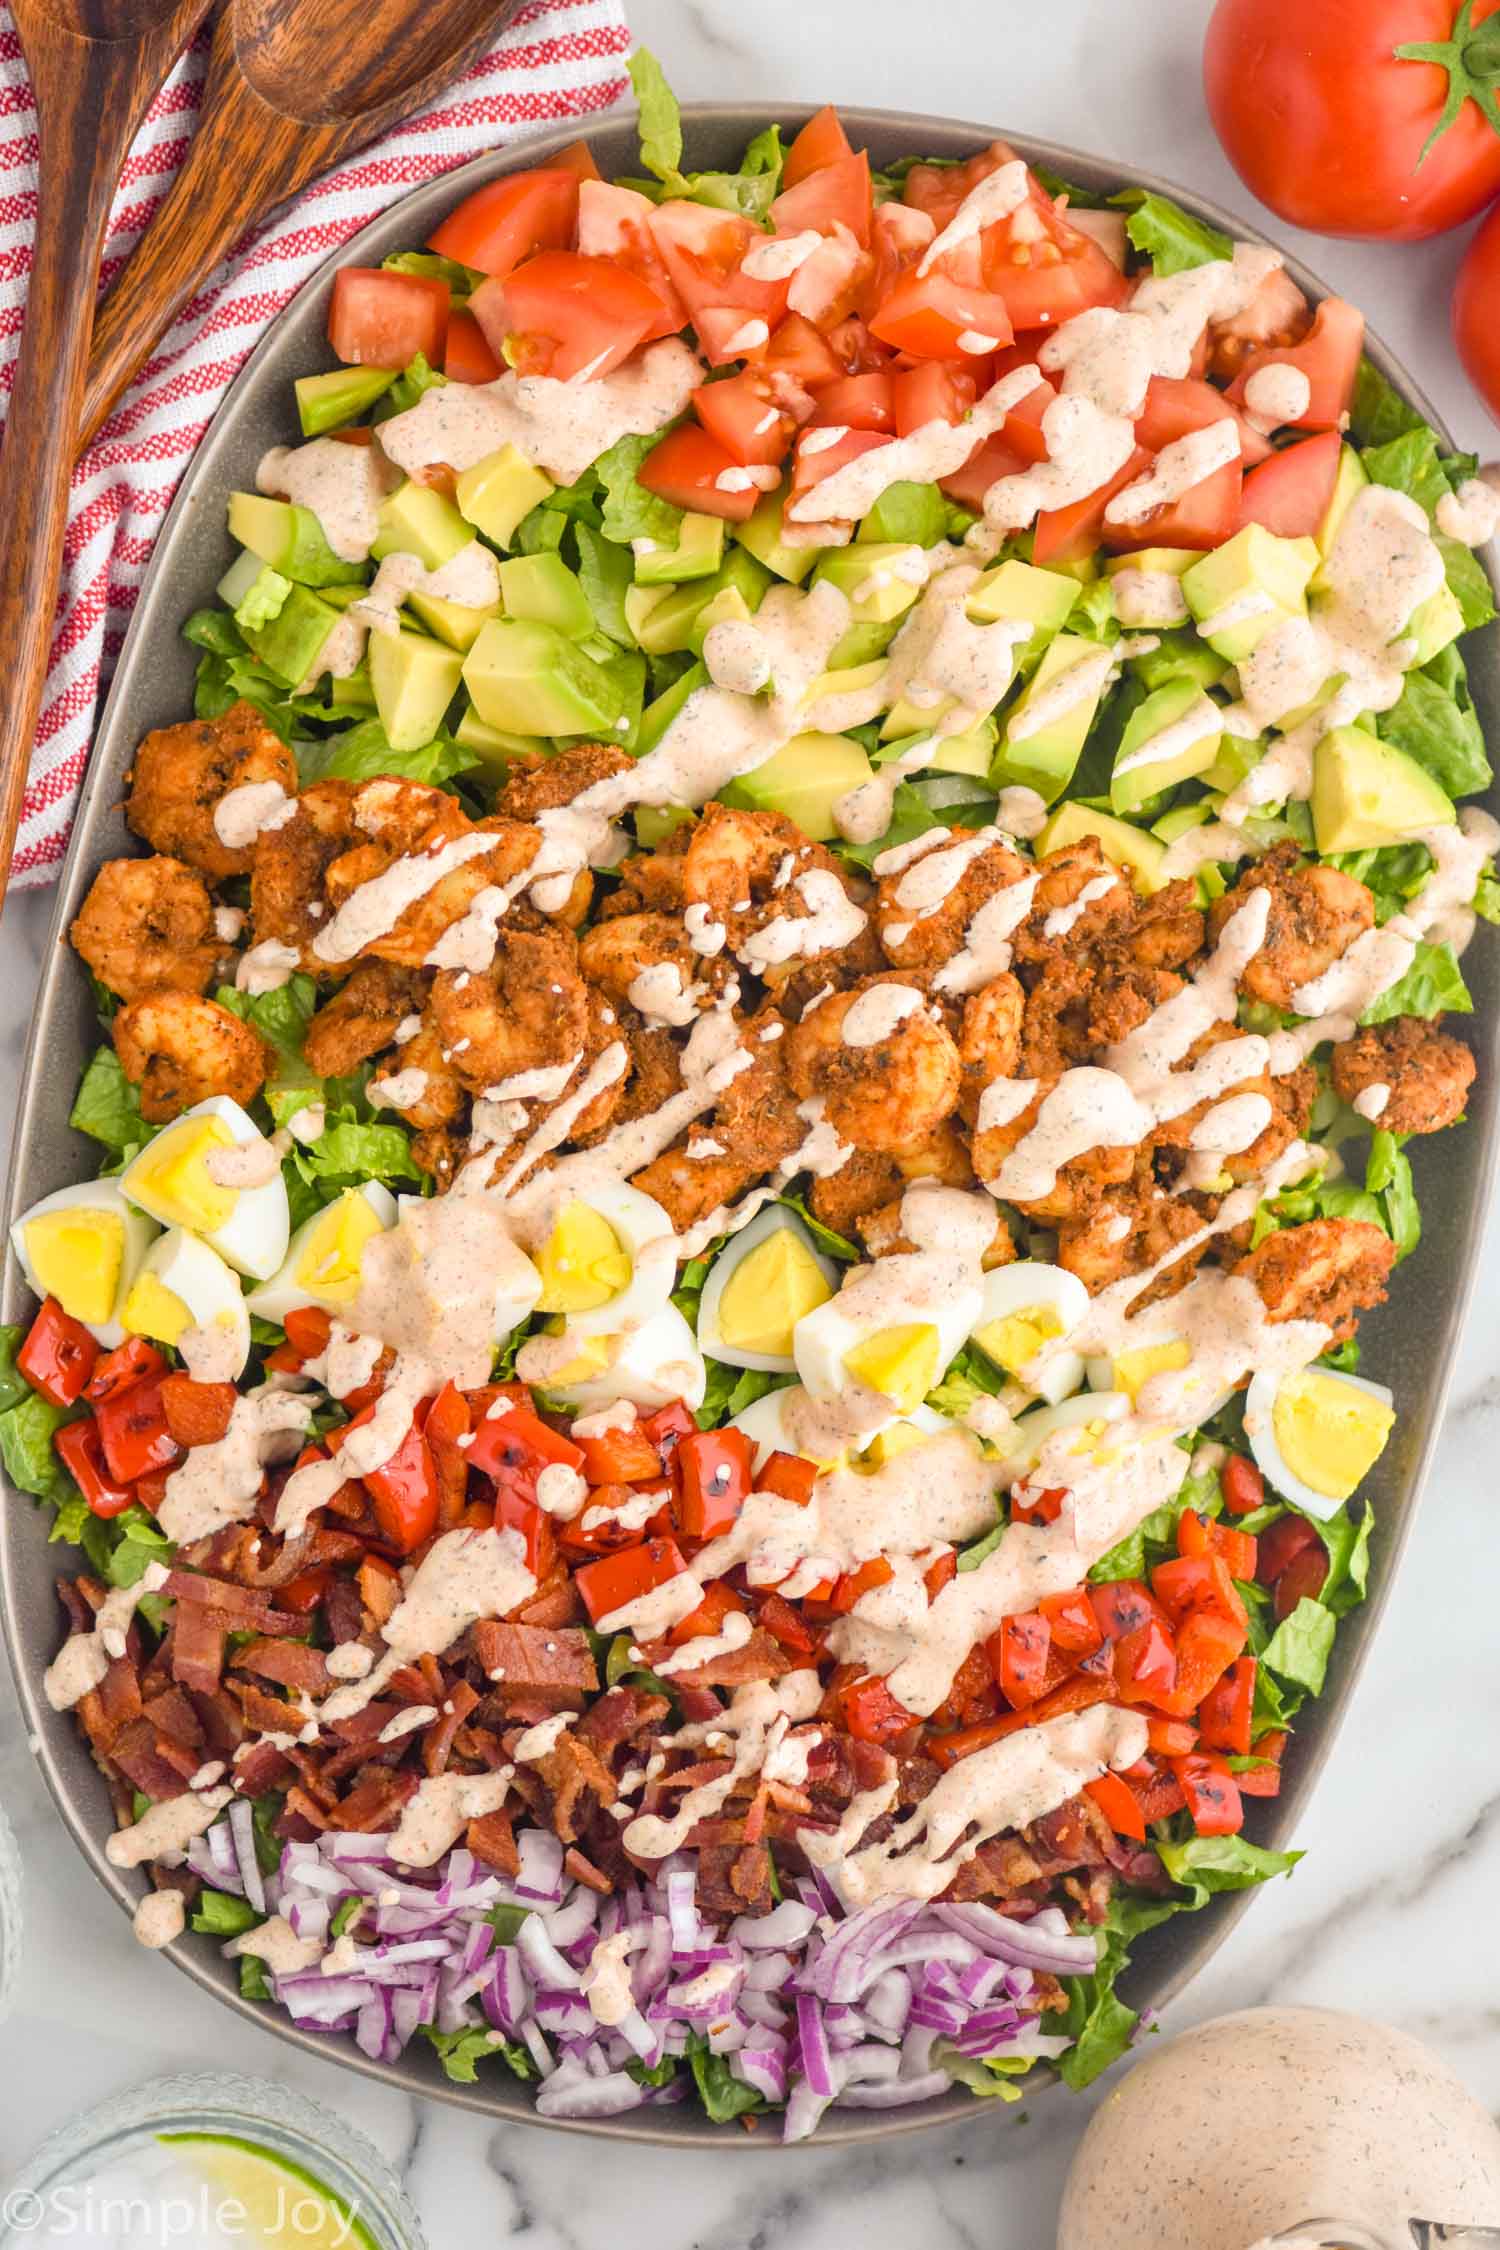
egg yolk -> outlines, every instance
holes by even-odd
[[[174,1345],[185,1330],[193,1324],[189,1307],[152,1272],[142,1272],[131,1288],[122,1312],[122,1323],[128,1331]]]
[[[349,1190],[316,1221],[297,1259],[293,1275],[297,1285],[323,1302],[346,1306],[358,1294],[363,1248],[373,1234],[382,1231],[381,1222],[366,1198],[354,1190]]]
[[[102,1324],[111,1320],[118,1292],[125,1253],[125,1224],[117,1212],[80,1206],[41,1214],[25,1225],[26,1253],[42,1292],[57,1299],[66,1313],[87,1323]]]
[[[795,1322],[828,1300],[833,1292],[817,1262],[796,1234],[784,1226],[769,1234],[740,1260],[724,1284],[717,1311],[722,1342],[736,1349],[791,1359]]]
[[[1045,1304],[1025,1308],[989,1323],[974,1332],[974,1340],[992,1361],[1009,1373],[1017,1374],[1035,1358],[1045,1344],[1063,1334],[1063,1322],[1054,1308]]]
[[[206,1115],[168,1127],[153,1140],[130,1167],[123,1183],[128,1196],[164,1224],[208,1234],[225,1225],[235,1211],[237,1191],[214,1182],[206,1166],[211,1151],[234,1146],[233,1136],[220,1118]]]
[[[1134,1404],[1145,1383],[1159,1373],[1177,1371],[1187,1366],[1192,1356],[1190,1344],[1184,1339],[1176,1339],[1118,1354],[1113,1363],[1113,1380],[1116,1388],[1126,1393]]]
[[[925,1444],[932,1433],[910,1422],[900,1421],[876,1435],[855,1465],[861,1470],[878,1468],[898,1457]]]
[[[937,1376],[940,1344],[937,1328],[929,1323],[911,1323],[879,1331],[843,1354],[843,1364],[856,1379],[892,1400],[902,1412],[910,1412],[933,1387]]]
[[[577,1356],[560,1368],[548,1369],[547,1385],[560,1387],[594,1380],[608,1369],[619,1339],[601,1335],[589,1335],[572,1339],[577,1348]],[[562,1333],[561,1326],[549,1323],[549,1333]]]
[[[566,1205],[551,1234],[534,1260],[544,1285],[537,1309],[549,1313],[571,1314],[595,1310],[620,1294],[631,1284],[633,1261],[615,1231],[598,1211],[577,1200]]]
[[[1338,1501],[1347,1500],[1382,1453],[1395,1419],[1393,1410],[1380,1399],[1336,1380],[1326,1373],[1311,1369],[1285,1380],[1278,1389],[1272,1411],[1273,1432],[1283,1459],[1293,1474],[1319,1495]]]

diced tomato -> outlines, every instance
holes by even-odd
[[[442,366],[450,305],[449,285],[440,279],[351,265],[336,272],[327,320],[328,341],[336,357],[345,365],[403,366],[420,352],[434,366]]]
[[[1100,543],[1106,505],[1114,495],[1146,472],[1152,458],[1139,446],[1114,477],[1090,495],[1063,508],[1039,513],[1034,533],[1033,560],[1038,567],[1083,560],[1094,552]]]
[[[70,1406],[84,1393],[99,1357],[99,1344],[84,1324],[66,1313],[56,1297],[47,1296],[16,1356],[16,1365],[31,1387],[56,1406]]]
[[[815,411],[809,421],[808,427],[838,426],[846,429],[894,434],[897,428],[893,396],[893,377],[883,369],[863,374],[841,377],[819,392]]]
[[[839,1698],[840,1710],[845,1731],[858,1740],[878,1744],[890,1741],[910,1730],[917,1722],[913,1714],[894,1697],[883,1677],[867,1677],[855,1681],[842,1690]]]
[[[1146,1823],[1138,1800],[1128,1782],[1112,1771],[1085,1785],[1085,1791],[1101,1812],[1115,1833],[1143,1843],[1146,1839]]]
[[[1274,1584],[1293,1560],[1305,1550],[1314,1549],[1321,1555],[1326,1554],[1316,1529],[1303,1515],[1289,1512],[1268,1526],[1258,1537],[1259,1575],[1266,1584]]]
[[[165,1374],[167,1364],[162,1354],[142,1337],[130,1334],[121,1345],[99,1356],[85,1387],[84,1396],[91,1401],[101,1401],[145,1378]]]
[[[670,1629],[668,1637],[674,1646],[680,1646],[692,1639],[720,1634],[728,1614],[748,1614],[748,1602],[725,1580],[716,1580],[706,1588],[703,1600],[694,1611]]]
[[[679,1548],[670,1537],[655,1538],[581,1566],[575,1573],[575,1582],[595,1624],[685,1571],[687,1566]]]
[[[813,1654],[819,1646],[819,1637],[784,1598],[772,1590],[757,1595],[757,1619],[759,1624],[775,1638],[782,1647],[799,1654]]]
[[[808,447],[805,433],[799,440],[793,459],[792,481],[788,501],[789,505],[813,490],[832,473],[868,451],[890,443],[890,439],[877,432],[850,429],[832,445]]]
[[[788,314],[775,329],[759,362],[759,373],[781,372],[793,378],[809,391],[816,391],[846,372],[844,363],[813,324],[800,314]]]
[[[52,1448],[80,1491],[91,1513],[105,1519],[120,1515],[136,1498],[128,1481],[115,1478],[105,1462],[97,1421],[87,1417],[65,1425],[53,1432]]]
[[[672,313],[676,328],[686,324],[687,314],[655,244],[650,224],[656,207],[639,192],[606,182],[585,180],[579,191],[577,248],[585,256],[603,258],[636,274],[650,286]]]
[[[1201,1517],[1189,1508],[1179,1518],[1177,1535],[1180,1555],[1216,1555],[1224,1562],[1232,1579],[1248,1583],[1256,1577],[1257,1559],[1257,1542],[1254,1536],[1225,1523]]]
[[[237,1395],[233,1383],[199,1383],[186,1373],[176,1372],[164,1377],[161,1387],[162,1403],[169,1431],[178,1444],[186,1448],[219,1442],[228,1430]]]
[[[1223,543],[1232,533],[1237,522],[1243,479],[1242,464],[1237,459],[1222,465],[1190,487],[1178,499],[1153,508],[1145,517],[1127,524],[1110,520],[1107,502],[1100,531],[1103,543],[1113,551],[1130,552],[1149,547],[1170,547],[1209,550]]]
[[[520,373],[561,379],[597,379],[620,365],[641,342],[672,333],[673,314],[659,294],[639,276],[611,261],[553,249],[532,258],[502,279],[489,279],[474,292],[470,306],[492,348]]]
[[[1238,1623],[1217,1609],[1198,1609],[1186,1614],[1176,1633],[1176,1676],[1165,1691],[1146,1698],[1169,1715],[1186,1717],[1198,1711],[1206,1696],[1245,1648],[1247,1631],[1243,1621]]]
[[[442,221],[428,242],[435,252],[492,276],[504,276],[539,251],[565,249],[573,243],[579,208],[580,176],[576,166],[559,165],[519,173],[488,183],[475,191]]]
[[[547,169],[571,171],[582,182],[600,182],[602,176],[588,143],[581,139],[569,144],[552,158]]]
[[[1164,1613],[1145,1585],[1139,1580],[1129,1579],[1090,1585],[1086,1590],[1087,1598],[1102,1633],[1111,1640],[1119,1641],[1149,1622],[1166,1623]]]
[[[935,1601],[944,1588],[955,1581],[957,1573],[957,1554],[955,1550],[949,1549],[938,1555],[923,1573],[923,1580],[929,1603]]]
[[[1221,1835],[1237,1833],[1242,1827],[1244,1815],[1238,1787],[1225,1761],[1217,1755],[1195,1753],[1169,1762],[1183,1793],[1186,1806],[1199,1835]]]
[[[945,228],[969,194],[987,177],[1015,158],[1015,151],[1002,142],[996,142],[960,165],[919,163],[909,167],[901,197],[905,204],[928,214],[938,232]]]
[[[661,1456],[639,1423],[624,1428],[612,1429],[575,1440],[582,1454],[581,1471],[590,1486],[610,1483],[629,1484],[655,1479],[661,1472]]]
[[[1129,292],[1125,277],[1095,238],[1070,223],[1032,176],[1027,202],[1015,213],[984,228],[979,239],[979,264],[985,285],[1006,305],[1012,327],[1019,333],[1052,328],[1094,306],[1120,306]]]
[[[493,1518],[494,1529],[514,1531],[521,1536],[525,1566],[539,1583],[550,1576],[555,1561],[556,1535],[553,1519],[524,1489],[507,1481],[497,1484]]]
[[[126,1486],[149,1470],[171,1467],[182,1453],[168,1426],[162,1397],[163,1377],[151,1375],[99,1400],[96,1410],[100,1441],[112,1481]]]
[[[1186,1755],[1198,1745],[1198,1728],[1185,1720],[1147,1714],[1148,1749],[1158,1756]]]
[[[798,132],[787,151],[782,174],[783,188],[790,189],[813,173],[852,154],[852,149],[837,112],[832,105],[825,105]]]
[[[756,1490],[774,1494],[797,1505],[805,1506],[810,1502],[816,1481],[817,1471],[815,1464],[799,1456],[780,1450],[772,1452],[756,1473],[754,1480]]]
[[[741,309],[742,319],[756,316],[774,330],[785,313],[790,279],[757,280],[741,271],[746,252],[766,236],[750,219],[704,205],[671,198],[652,208],[648,223],[653,244],[690,319],[702,338],[701,315],[707,310]]]
[[[1138,444],[1154,453],[1183,436],[1222,420],[1234,420],[1238,423],[1242,465],[1247,469],[1265,460],[1271,451],[1270,442],[1237,411],[1225,394],[1206,381],[1194,377],[1174,378],[1155,376],[1149,384],[1143,409],[1135,424]]]
[[[1243,1515],[1257,1511],[1265,1502],[1264,1480],[1258,1467],[1245,1455],[1230,1455],[1220,1471],[1220,1486],[1226,1508],[1234,1515]]]
[[[898,281],[919,264],[932,239],[932,230],[924,216],[899,202],[891,201],[878,205],[873,215],[870,250],[871,269],[862,289],[858,311],[867,316],[888,297]]]
[[[679,1486],[675,1512],[683,1535],[699,1540],[713,1540],[727,1530],[738,1516],[752,1488],[753,1443],[744,1430],[725,1428],[711,1431],[697,1431],[681,1440],[677,1453]]]
[[[748,369],[738,375],[701,386],[692,396],[701,423],[732,461],[745,466],[775,466],[785,458],[798,424],[798,416],[779,401],[778,392],[785,396],[789,388],[784,379],[769,377],[759,369]]]
[[[978,391],[974,373],[968,368],[939,361],[926,361],[914,367],[900,369],[888,379],[890,400],[896,434],[902,438],[937,421],[956,427],[972,408]],[[850,419],[835,415],[828,419]],[[878,380],[870,377],[852,380]]]
[[[306,1360],[320,1356],[326,1349],[331,1336],[332,1318],[323,1308],[310,1306],[289,1310],[283,1322],[289,1344]]]
[[[1048,1624],[1053,1644],[1066,1653],[1075,1657],[1092,1655],[1102,1644],[1106,1636],[1085,1588],[1081,1586],[1069,1592],[1046,1597],[1037,1605]]]
[[[1004,1619],[998,1631],[987,1640],[986,1647],[995,1682],[1013,1708],[1018,1710],[1036,1702],[1045,1690],[1051,1636],[1049,1624],[1039,1611],[1021,1613]]]
[[[479,1421],[467,1456],[469,1465],[495,1478],[504,1472],[535,1475],[545,1465],[557,1463],[580,1471],[585,1457],[580,1446],[554,1430],[530,1409],[507,1402],[502,1413],[484,1415]]]
[[[1177,1674],[1177,1654],[1172,1634],[1155,1617],[1121,1637],[1116,1644],[1116,1680],[1121,1700],[1131,1704],[1148,1703],[1161,1706],[1164,1699],[1172,1694]]]
[[[1003,478],[1023,473],[1031,464],[1030,459],[1012,446],[1003,435],[997,433],[982,442],[959,470],[940,480],[941,489],[948,497],[977,514],[982,513],[985,497],[991,485]]]
[[[1315,535],[1327,514],[1336,482],[1343,439],[1335,430],[1312,436],[1273,454],[1246,478],[1241,497],[1238,529],[1255,522],[1279,536],[1291,538]]]
[[[849,152],[801,176],[778,195],[771,205],[771,221],[777,233],[790,234],[810,229],[829,236],[839,224],[847,228],[862,248],[869,248],[873,205],[868,154]]]
[[[702,427],[684,422],[650,450],[637,470],[637,482],[682,509],[741,522],[753,512],[761,494],[750,470],[735,461],[731,453]]]
[[[1247,1655],[1237,1659],[1205,1697],[1198,1714],[1201,1740],[1204,1748],[1244,1755],[1249,1754],[1257,1669],[1256,1658]]]
[[[473,314],[464,309],[453,312],[450,317],[445,345],[443,372],[450,381],[472,384],[495,382],[504,372],[503,362],[496,356]]]
[[[915,358],[949,360],[980,358],[1011,341],[1013,329],[1004,300],[980,287],[964,285],[935,270],[923,276],[913,270],[898,280],[868,324],[875,338]]]
[[[1320,1541],[1303,1549],[1286,1566],[1276,1580],[1274,1592],[1274,1613],[1278,1621],[1285,1621],[1303,1599],[1317,1600],[1328,1576],[1328,1557]]]
[[[1047,442],[1043,426],[1044,416],[1058,394],[1052,385],[1044,379],[1034,383],[1008,412],[1000,434],[1009,445],[1029,462],[1038,463],[1048,458]]]
[[[1351,406],[1363,347],[1365,324],[1363,314],[1345,300],[1330,296],[1318,306],[1309,332],[1295,345],[1271,345],[1248,353],[1227,395],[1238,407],[1245,404],[1248,383],[1260,369],[1271,366],[1296,368],[1306,376],[1311,390],[1307,409],[1286,426],[1312,430],[1339,430]]]
[[[1271,1730],[1252,1742],[1250,1756],[1266,1762],[1260,1766],[1243,1771],[1235,1777],[1241,1796],[1274,1797],[1279,1796],[1281,1783],[1281,1759],[1288,1737],[1284,1730]]]
[[[719,307],[703,306],[694,317],[700,351],[711,366],[719,367],[735,361],[760,364],[769,342],[769,324],[762,318],[735,306]]]
[[[894,349],[876,338],[864,320],[851,315],[828,330],[828,341],[838,358],[844,372],[850,374],[869,372],[890,367],[896,356]]]

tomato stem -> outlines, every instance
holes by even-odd
[[[1448,87],[1443,109],[1418,158],[1418,168],[1457,119],[1466,100],[1472,99],[1490,126],[1500,134],[1500,107],[1495,90],[1500,78],[1500,14],[1493,15],[1471,36],[1468,29],[1475,0],[1461,0],[1448,41],[1410,42],[1393,49],[1396,59],[1430,62],[1448,73]]]

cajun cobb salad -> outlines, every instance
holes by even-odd
[[[754,139],[736,173],[687,173],[675,103],[641,55],[642,178],[606,182],[582,145],[462,200],[425,244],[332,280],[329,370],[296,383],[299,430],[227,504],[239,555],[185,632],[200,653],[195,712],[139,744],[125,812],[145,852],[102,865],[71,929],[105,1028],[72,1112],[104,1166],[21,1215],[11,1241],[41,1310],[6,1339],[0,1437],[7,1474],[84,1553],[46,1693],[77,1716],[112,1795],[112,1863],[149,1874],[137,1932],[157,1945],[190,1928],[234,1958],[244,1993],[386,2061],[425,2040],[454,2078],[514,2072],[546,2116],[587,2119],[684,2100],[800,2139],[828,2108],[898,2109],[951,2087],[1015,2099],[1039,2063],[1086,2084],[1134,2035],[1116,1979],[1143,1930],[1291,1867],[1253,1835],[1369,1566],[1367,1478],[1401,1410],[1355,1333],[1420,1237],[1408,1142],[1461,1121],[1475,1064],[1442,1019],[1470,1008],[1459,955],[1497,903],[1486,757],[1459,644],[1494,611],[1475,555],[1500,509],[1362,358],[1362,316],[1151,193],[1091,196],[992,147],[873,171],[832,112]]]

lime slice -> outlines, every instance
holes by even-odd
[[[163,2134],[157,2140],[178,2150],[212,2192],[243,2207],[244,2216],[235,2220],[245,2242],[275,2250],[295,2245],[297,2250],[381,2250],[373,2234],[346,2203],[309,2172],[257,2143],[221,2136],[194,2134]]]

